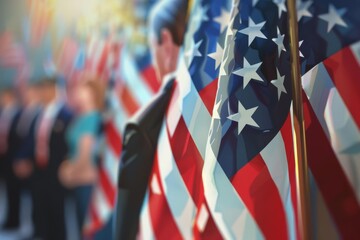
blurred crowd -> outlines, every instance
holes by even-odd
[[[20,90],[10,87],[2,89],[0,95],[0,174],[3,191],[7,192],[0,195],[0,201],[6,205],[2,228],[3,232],[12,232],[18,234],[13,239],[30,239],[34,236],[40,239],[75,239],[80,236],[92,190],[97,177],[97,143],[102,127],[102,112],[104,107],[105,89],[103,82],[90,76],[85,76],[73,86],[66,97],[60,83],[56,75],[38,79]],[[23,226],[25,217],[31,221],[27,225],[33,226],[31,231],[18,231]],[[66,223],[71,223],[73,235],[69,238]],[[66,211],[68,203],[75,203],[75,210]],[[31,199],[31,206],[29,200],[24,206],[24,198]],[[68,212],[71,216],[66,216]]]

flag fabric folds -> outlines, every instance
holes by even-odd
[[[186,239],[299,239],[296,192],[295,167],[291,108],[292,104],[290,53],[287,7],[285,0],[234,0],[231,10],[231,2],[204,1],[193,1],[182,57],[179,64],[176,84],[171,102],[165,118],[158,144],[158,148],[141,217],[140,236],[147,239],[163,239],[169,236]],[[353,238],[359,234],[357,227],[360,221],[358,176],[359,162],[359,112],[355,107],[359,68],[359,19],[356,14],[360,6],[348,0],[338,4],[336,1],[297,1],[300,51],[308,157],[311,176],[312,202],[319,201],[323,204],[322,209],[316,204],[312,204],[313,237],[317,238],[328,236],[333,233],[340,238]],[[335,229],[326,233],[321,229],[319,211],[326,211],[328,224],[334,224]]]

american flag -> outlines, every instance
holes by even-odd
[[[115,207],[117,184],[117,173],[121,151],[122,141],[122,136],[126,123],[135,112],[142,106],[149,101],[152,96],[157,92],[159,85],[156,79],[153,68],[151,64],[148,51],[138,55],[134,56],[125,45],[120,50],[118,65],[114,70],[117,70],[111,74],[114,78],[114,85],[109,90],[108,97],[109,103],[108,108],[110,114],[105,122],[104,137],[104,149],[102,159],[99,166],[99,181],[95,187],[92,200],[90,206],[88,219],[84,230],[86,235],[92,235],[101,229],[110,219]]]
[[[232,22],[229,29],[220,77],[207,147],[203,176],[206,199],[217,226],[225,238],[264,238],[269,239],[298,238],[296,219],[295,180],[291,130],[291,116],[289,112],[291,101],[289,53],[289,45],[286,26],[287,12],[285,1],[240,1],[234,6]],[[349,97],[356,99],[356,95],[349,91],[358,84],[346,74],[356,75],[359,71],[359,63],[357,59],[356,44],[360,39],[358,28],[360,21],[356,14],[359,10],[360,5],[350,1],[344,1],[336,5],[334,1],[297,1],[297,7],[304,90],[310,101],[304,101],[307,130],[307,152],[311,172],[336,228],[335,234],[341,238],[358,238],[359,232],[357,228],[360,219],[359,200],[356,195],[356,185],[351,183],[359,173],[354,164],[350,175],[342,165],[350,164],[351,160],[344,163],[345,159],[360,160],[355,150],[359,140],[358,122],[353,117],[359,114],[341,100]],[[348,125],[353,126],[352,130],[344,130]],[[340,86],[345,87],[345,91],[340,92]],[[346,71],[339,67],[347,65]]]
[[[205,229],[201,218],[198,222],[193,221],[203,208],[207,209],[206,202],[204,205],[204,191],[202,181],[202,169],[205,157],[205,147],[215,95],[225,37],[225,30],[230,18],[231,1],[215,1],[203,0],[194,2],[185,40],[183,53],[180,59],[179,68],[173,94],[159,138],[157,153],[155,158],[153,171],[150,177],[148,192],[141,215],[140,236],[144,239],[180,239],[203,238],[209,239],[220,238],[220,234],[214,224],[213,217],[209,217],[209,226]]]
[[[302,82],[304,91],[304,108],[309,166],[316,186],[320,193],[328,214],[335,228],[329,233],[343,239],[360,239],[360,232],[358,228],[360,221],[360,190],[359,186],[360,166],[360,115],[359,108],[354,105],[360,100],[356,90],[360,85],[357,79],[360,75],[360,19],[359,15],[360,3],[356,1],[346,0],[340,2],[328,0],[298,2],[299,38],[301,45]]]
[[[290,113],[292,98],[290,76],[290,53],[287,19],[287,7],[284,0],[235,0],[230,15],[228,7],[221,7],[219,2],[202,0],[194,2],[186,39],[184,55],[179,67],[175,89],[159,140],[158,150],[141,218],[141,237],[148,239],[165,239],[171,236],[175,239],[205,238],[220,239],[298,239],[294,154],[292,136],[292,117]],[[360,5],[349,0],[338,3],[330,0],[320,1],[297,1],[301,62],[304,90],[307,97],[304,106],[306,120],[308,159],[315,186],[318,190],[335,227],[335,235],[346,239],[357,239],[359,222],[359,148],[360,138],[356,91],[358,83],[354,77],[360,75],[359,62],[360,19],[357,15]],[[320,230],[316,229],[313,236],[321,237]]]
[[[66,81],[71,82],[75,68],[79,49],[79,44],[76,40],[71,37],[68,36],[62,40],[62,42],[56,54],[56,64],[58,72],[64,75]]]
[[[30,43],[32,47],[38,47],[42,42],[46,34],[52,18],[54,8],[52,10],[51,6],[47,0],[27,0],[27,4],[29,9],[31,30]]]
[[[16,69],[17,73],[16,80],[15,84],[19,86],[17,87],[22,87],[26,82],[29,75],[29,65],[27,61],[27,57],[24,49],[21,45],[16,42],[12,33],[5,30],[0,36],[0,66],[8,68],[12,68]]]

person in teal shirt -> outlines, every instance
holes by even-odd
[[[82,230],[89,205],[93,186],[97,179],[96,161],[98,136],[100,131],[102,119],[101,113],[104,103],[104,89],[100,80],[87,80],[79,83],[73,93],[73,101],[76,109],[79,114],[72,124],[67,133],[67,138],[69,149],[69,159],[63,162],[59,172],[59,177],[63,185],[70,189],[74,190],[75,199],[76,203],[77,215],[80,231]]]

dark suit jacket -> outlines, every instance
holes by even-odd
[[[148,184],[149,177],[151,173],[159,134],[168,105],[171,97],[174,80],[172,78],[145,108],[139,111],[137,115],[128,123],[125,130],[123,148],[120,164],[118,183],[118,191],[117,210],[115,235],[116,239],[135,239],[138,231],[139,215],[145,195]]]
[[[11,120],[10,127],[8,131],[7,138],[7,148],[5,152],[1,154],[0,155],[0,171],[1,171],[0,175],[4,174],[5,175],[13,175],[12,164],[19,147],[20,141],[21,140],[19,135],[17,131],[17,127],[20,115],[21,115],[21,111],[20,109],[16,109],[14,115]]]
[[[69,126],[72,120],[73,115],[69,108],[65,105],[63,105],[58,112],[54,120],[50,135],[48,146],[49,155],[48,158],[48,165],[43,169],[38,167],[36,160],[36,145],[38,134],[37,127],[42,117],[38,116],[32,125],[26,140],[24,142],[22,150],[19,153],[17,157],[19,159],[29,159],[33,162],[34,168],[33,176],[32,177],[35,182],[33,186],[45,187],[43,186],[45,185],[51,188],[56,188],[61,187],[60,183],[58,179],[58,169],[63,160],[67,159],[68,152],[68,148],[66,140],[66,133]]]

